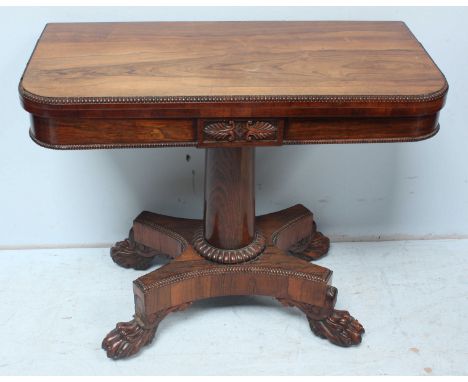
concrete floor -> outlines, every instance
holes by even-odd
[[[310,331],[304,315],[297,310],[284,308],[273,299],[262,297],[233,297],[202,301],[185,311],[171,314],[161,323],[154,342],[135,358],[115,362],[107,359],[100,347],[101,339],[117,322],[131,319],[133,312],[132,280],[145,272],[126,270],[118,267],[110,260],[107,249],[72,249],[0,251],[0,375],[284,375],[468,375],[468,240],[420,241],[356,243],[334,243],[328,256],[317,263],[334,270],[334,284],[339,290],[337,308],[349,310],[366,328],[363,343],[355,348],[340,348],[314,336]]]

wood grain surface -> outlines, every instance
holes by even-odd
[[[225,249],[237,249],[247,246],[252,240],[254,236],[255,210],[255,190],[254,162],[255,152],[253,148],[234,148],[230,149],[220,148],[210,148],[206,150],[205,163],[205,192],[204,215],[204,232],[207,242],[218,248]]]
[[[438,113],[444,105],[448,86],[444,76],[405,24],[401,22],[302,21],[298,22],[267,21],[263,22],[173,22],[48,24],[42,34],[27,66],[19,86],[20,97],[25,109],[32,114],[31,136],[37,143],[49,148],[74,149],[175,146],[228,147],[318,143],[348,143],[414,141],[429,138],[438,132]],[[206,134],[206,120],[246,126],[234,139],[214,139]],[[250,136],[245,132],[250,120],[254,125],[268,120],[277,131],[269,137]]]
[[[328,269],[308,262],[324,255],[328,250],[329,240],[316,230],[312,213],[302,205],[296,205],[287,209],[257,217],[256,224],[266,238],[268,244],[261,254],[253,260],[235,264],[216,264],[201,256],[194,246],[196,240],[194,234],[202,224],[201,220],[175,218],[144,211],[135,220],[129,238],[116,244],[111,251],[112,258],[118,264],[126,268],[147,269],[154,265],[152,259],[162,255],[175,260],[134,281],[135,315],[131,321],[117,323],[116,327],[108,333],[102,343],[102,347],[112,359],[126,358],[137,353],[141,348],[151,343],[159,324],[169,313],[187,308],[196,301],[219,296],[257,295],[274,297],[286,306],[296,307],[304,312],[313,333],[337,345],[346,347],[360,344],[364,330],[363,326],[347,312],[334,309],[337,297],[337,289],[330,285],[332,272]],[[219,157],[224,149],[217,149]],[[230,220],[224,222],[229,225]]]
[[[314,95],[325,96],[362,95],[417,96],[438,92],[446,86],[444,77],[403,22],[339,22],[314,21],[310,22],[187,22],[47,24],[24,76],[22,85],[28,92],[45,97],[112,97],[165,96]]]

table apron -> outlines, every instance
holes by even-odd
[[[415,117],[382,118],[340,117],[299,118],[212,118],[151,118],[114,119],[106,118],[46,118],[33,115],[31,119],[31,136],[39,145],[56,149],[89,149],[135,147],[154,147],[177,146],[212,147],[275,146],[289,144],[353,143],[415,141],[429,138],[438,132],[438,113]]]

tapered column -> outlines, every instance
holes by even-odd
[[[236,249],[244,247],[251,243],[254,239],[255,227],[254,166],[254,148],[207,148],[206,151],[205,174],[204,234],[206,241],[214,247],[222,249]]]

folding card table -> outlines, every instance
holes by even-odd
[[[315,22],[172,22],[47,24],[20,81],[19,92],[24,107],[31,115],[30,137],[40,146],[56,149],[146,148],[192,146],[206,151],[204,217],[198,220],[167,216],[145,211],[136,217],[128,238],[115,244],[111,251],[112,259],[122,267],[147,270],[156,256],[168,256],[172,261],[134,281],[135,315],[129,322],[119,322],[101,343],[110,358],[130,357],[152,341],[160,321],[171,312],[185,308],[195,301],[216,296],[245,295],[267,295],[304,312],[314,333],[340,346],[359,345],[364,329],[347,311],[334,309],[338,290],[331,285],[331,270],[309,262],[327,254],[330,240],[317,230],[311,211],[299,204],[281,211],[255,216],[254,181],[254,147],[307,144],[417,141],[431,137],[438,132],[438,114],[444,104],[448,86],[443,75],[403,22]],[[271,176],[282,176],[272,167]]]

